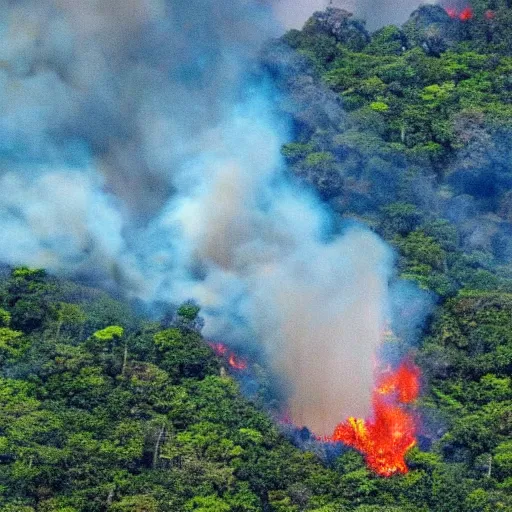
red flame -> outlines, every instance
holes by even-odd
[[[396,370],[383,372],[378,378],[372,397],[373,411],[373,418],[369,420],[350,418],[336,427],[332,436],[327,441],[341,442],[356,449],[364,454],[368,466],[379,475],[387,477],[397,473],[407,473],[408,469],[404,458],[407,451],[416,444],[416,422],[414,416],[403,405],[414,401],[419,393],[420,369],[408,360],[404,360]]]
[[[449,17],[453,19],[458,19],[463,22],[471,20],[474,16],[474,12],[472,7],[468,6],[463,9],[460,13],[456,8],[449,7],[445,8],[445,10]]]
[[[247,369],[248,365],[246,360],[238,356],[233,352],[229,350],[225,344],[218,342],[208,342],[208,344],[213,350],[216,355],[225,359],[230,367],[236,370],[242,371]]]
[[[474,15],[473,9],[470,7],[466,7],[461,11],[459,15],[459,19],[462,21],[468,21],[472,19]]]
[[[293,425],[293,421],[289,410],[285,409],[278,412],[276,417],[276,421],[284,425]]]
[[[488,10],[486,11],[485,11],[484,15],[487,20],[491,20],[495,19],[496,15],[496,12],[492,10]]]

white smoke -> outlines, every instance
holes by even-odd
[[[369,411],[374,355],[388,310],[387,287],[393,259],[384,243],[363,227],[338,228],[313,194],[285,176],[279,149],[288,138],[286,123],[276,115],[270,86],[254,72],[261,43],[278,32],[267,9],[250,1],[186,0],[75,1],[67,0],[1,1],[0,94],[0,259],[7,263],[46,267],[59,274],[85,276],[120,286],[127,295],[149,301],[163,300],[176,303],[193,298],[204,308],[206,336],[233,344],[258,346],[272,368],[282,374],[290,389],[290,409],[295,421],[311,428],[318,434],[329,434],[337,422],[349,415],[363,415]]]
[[[209,161],[210,178],[199,186],[196,192],[176,200],[176,205],[161,221],[179,228],[179,244],[188,250],[178,268],[183,271],[199,260],[205,273],[203,281],[197,281],[188,273],[181,273],[161,298],[172,298],[184,292],[183,299],[187,298],[193,289],[194,296],[203,306],[206,317],[205,336],[237,344],[259,342],[270,365],[286,379],[291,388],[289,404],[291,416],[297,424],[309,426],[316,434],[329,435],[340,420],[349,415],[366,415],[369,411],[374,357],[386,319],[387,285],[392,265],[392,257],[388,248],[374,235],[363,228],[353,227],[337,236],[332,235],[327,213],[317,201],[306,192],[292,185],[280,173],[279,143],[271,124],[267,124],[260,105],[257,118],[250,107],[243,110],[245,117],[232,118],[219,138],[223,142],[218,150],[218,160]],[[245,148],[241,153],[235,148]]]

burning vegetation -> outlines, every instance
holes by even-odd
[[[224,344],[219,342],[208,342],[208,344],[212,349],[217,356],[222,358],[226,361],[230,368],[234,370],[243,371],[248,368],[248,364],[246,359],[238,356],[232,351]]]
[[[444,8],[449,17],[454,20],[458,20],[462,22],[467,22],[475,18],[475,13],[474,8],[467,4],[464,8],[459,8],[452,6],[448,6]],[[496,11],[492,9],[488,9],[483,12],[483,17],[488,21],[493,21],[496,17]]]
[[[369,467],[379,475],[387,477],[397,473],[406,473],[408,470],[404,459],[406,452],[416,444],[416,421],[413,413],[407,409],[407,405],[414,401],[419,393],[420,372],[418,367],[408,360],[404,360],[397,369],[385,371],[378,376],[372,399],[373,411],[373,418],[369,420],[350,418],[337,426],[332,436],[326,440],[337,442],[341,442],[358,450],[363,454]]]
[[[377,377],[372,395],[372,419],[364,419],[351,417],[336,426],[331,436],[317,437],[320,441],[342,443],[357,450],[363,454],[369,468],[380,476],[388,477],[398,473],[406,474],[408,471],[405,459],[406,452],[416,444],[417,421],[414,413],[409,407],[418,397],[420,390],[420,369],[407,357],[394,370],[389,367],[380,371]],[[248,367],[247,359],[240,357],[221,342],[207,342],[215,354],[226,362],[230,369],[237,371],[245,371]],[[293,421],[287,412],[280,417],[280,423],[292,425]]]
[[[445,10],[449,17],[453,19],[458,19],[463,22],[471,20],[474,16],[474,12],[472,7],[468,6],[460,10],[453,7],[446,7]]]

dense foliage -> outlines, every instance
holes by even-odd
[[[474,2],[474,19],[464,21],[450,18],[441,6],[427,5],[419,8],[402,28],[387,26],[368,36],[363,26],[344,11],[332,8],[311,17],[302,31],[292,30],[282,38],[303,57],[294,57],[288,70],[276,69],[276,61],[283,55],[275,48],[268,54],[269,65],[283,89],[291,90],[298,102],[311,99],[314,94],[304,95],[305,85],[313,81],[326,84],[329,88],[309,113],[293,112],[296,139],[283,147],[283,154],[295,175],[315,187],[339,215],[363,220],[396,246],[405,257],[403,269],[407,276],[444,297],[452,295],[461,288],[511,291],[512,225],[512,161],[511,157],[512,99],[510,86],[512,43],[504,34],[511,28],[512,10],[500,2]],[[319,115],[319,111],[330,112],[328,119]],[[484,14],[492,7],[493,17]]]
[[[234,512],[267,510],[280,512],[315,511],[474,511],[509,510],[512,472],[510,363],[512,355],[512,295],[487,292],[465,292],[447,302],[436,321],[418,357],[431,387],[420,405],[426,420],[422,451],[415,449],[409,454],[410,474],[384,479],[368,472],[359,453],[349,450],[330,458],[322,446],[309,441],[310,451],[299,450],[286,440],[262,410],[242,397],[237,385],[194,328],[197,311],[187,304],[178,309],[171,323],[164,325],[134,320],[127,309],[101,292],[50,278],[44,272],[20,268],[3,277],[0,340],[0,511],[171,511]]]
[[[416,350],[416,359],[425,377],[425,390],[418,406],[423,420],[421,443],[408,454],[409,474],[385,479],[369,473],[357,451],[345,450],[339,457],[303,436],[308,452],[294,447],[278,430],[257,401],[249,402],[200,335],[199,308],[186,302],[161,323],[137,320],[127,307],[100,291],[52,278],[43,271],[23,268],[3,271],[0,289],[0,510],[7,512],[91,511],[315,512],[484,512],[512,510],[512,240],[512,172],[508,131],[512,122],[512,11],[505,2],[474,1],[475,18],[466,21],[454,20],[439,6],[422,6],[402,28],[384,27],[372,35],[343,11],[332,9],[313,15],[302,31],[291,31],[282,39],[298,52],[284,70],[273,67],[272,58],[282,57],[282,40],[265,56],[278,85],[300,100],[312,95],[311,110],[292,111],[296,139],[282,148],[292,173],[316,188],[340,217],[362,219],[397,248],[399,274],[436,293],[439,303]]]

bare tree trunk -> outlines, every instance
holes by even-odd
[[[165,434],[165,426],[162,426],[162,427],[157,438],[157,440],[155,446],[153,457],[153,465],[152,463],[153,468],[155,468],[158,462],[160,448],[162,440]]]
[[[107,507],[110,507],[112,503],[113,500],[115,487],[112,487],[109,492],[107,498],[106,503]]]
[[[56,336],[56,341],[58,341],[60,336],[60,333],[63,322],[61,321],[59,321],[57,325]]]
[[[128,352],[128,347],[127,343],[125,343],[124,350],[123,362],[122,366],[121,375],[124,376],[127,364]]]

